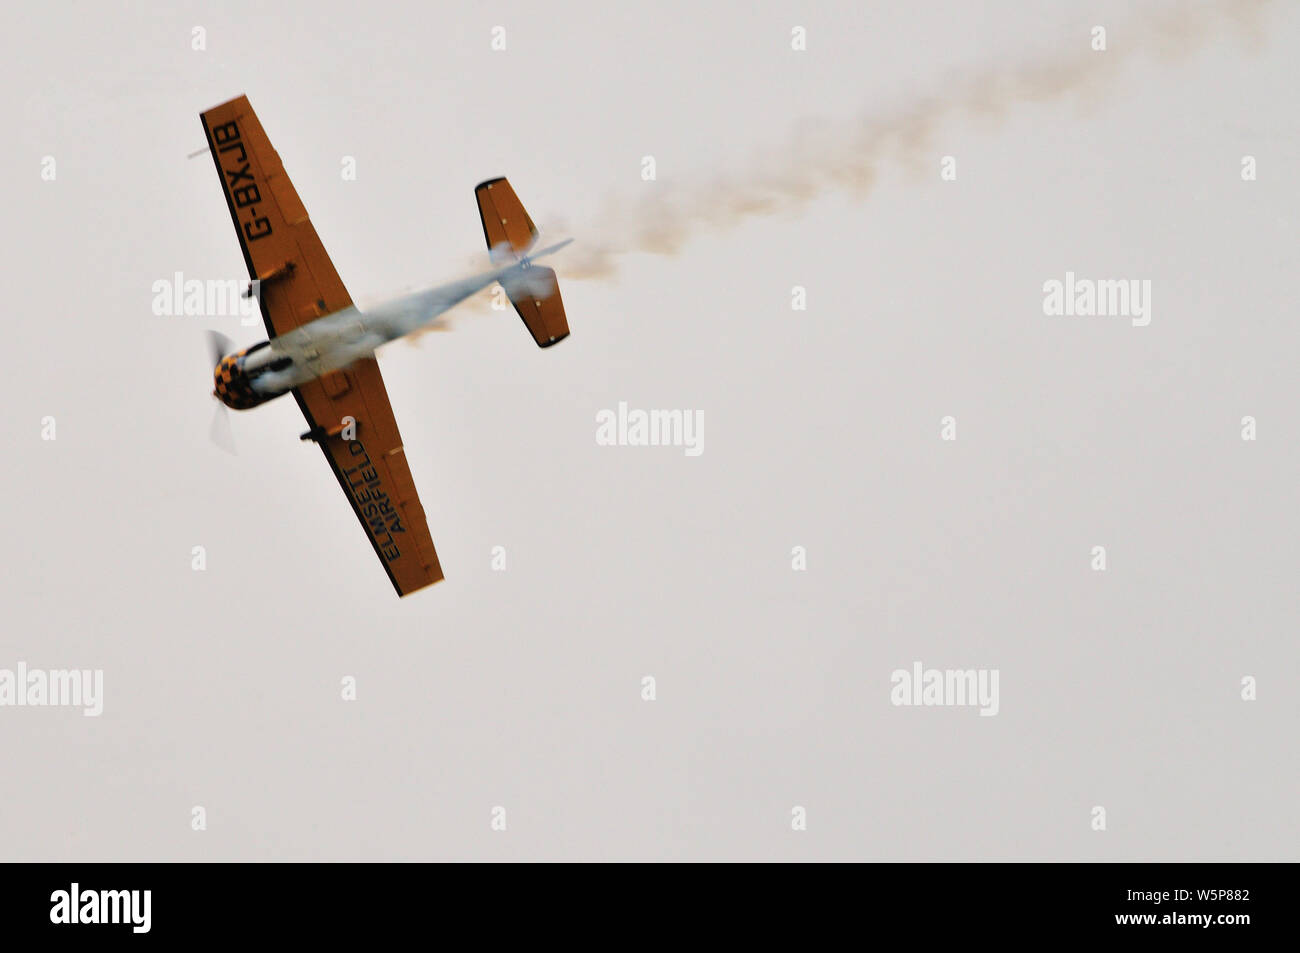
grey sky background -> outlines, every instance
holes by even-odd
[[[1281,2],[1188,29],[1188,41],[1125,27],[1168,5],[1118,3],[662,4],[614,9],[577,2],[523,5],[36,5],[0,14],[17,44],[4,63],[8,362],[0,383],[10,448],[0,667],[103,668],[105,713],[0,707],[0,858],[16,860],[619,859],[1297,860],[1297,586],[1297,104],[1300,9]],[[468,308],[452,332],[387,346],[379,359],[447,581],[399,602],[290,398],[235,416],[236,458],[211,446],[207,326],[251,345],[264,329],[150,312],[155,279],[244,277],[243,262],[209,157],[197,113],[247,92],[352,296],[360,303],[458,275],[484,248],[471,187],[507,174],[537,223],[589,245],[622,242],[630,223],[604,210],[738,181],[819,121],[848,143],[862,122],[962,95],[961,76],[1078,59],[1094,23],[1109,29],[1096,80],[989,115],[946,115],[903,159],[881,158],[867,195],[828,190],[800,209],[694,233],[675,256],[628,254],[607,281],[571,281],[556,258],[573,336],[539,352],[515,315]],[[928,667],[1000,669],[1000,714],[890,706],[890,672],[919,660]],[[618,405],[701,410],[705,452],[595,445],[595,413]],[[1043,283],[1066,275],[1152,280],[1152,320],[1043,316]],[[939,181],[942,155],[957,157],[957,181]],[[808,28],[808,51],[790,51],[792,26]],[[790,570],[792,546],[808,547],[808,571]],[[357,677],[358,701],[339,700],[342,676]],[[1240,700],[1241,677],[1258,678],[1258,701]],[[208,571],[191,571],[191,546],[206,546]],[[1259,181],[1241,181],[1245,154],[1258,157]],[[1108,571],[1090,570],[1092,546],[1107,547]],[[791,311],[791,286],[807,287],[808,310]],[[640,700],[642,676],[657,678],[658,700]],[[939,440],[944,415],[957,418],[958,440]],[[792,806],[807,808],[808,830],[791,831]],[[1092,806],[1106,807],[1108,830],[1090,830]],[[643,155],[656,157],[658,181],[641,181]],[[1244,415],[1258,419],[1258,441],[1240,439]],[[207,809],[208,830],[190,830],[192,806]],[[495,545],[507,547],[508,571],[490,570]],[[342,156],[356,157],[357,181],[341,180]],[[57,418],[57,441],[40,440],[44,416]],[[495,805],[507,808],[508,830],[488,826]],[[40,180],[44,155],[56,158],[57,181]],[[190,50],[193,26],[205,27],[207,50]]]

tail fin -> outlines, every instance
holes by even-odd
[[[494,261],[500,263],[524,259],[536,241],[538,231],[507,180],[503,177],[488,180],[476,186],[475,193],[487,244]],[[549,268],[529,264],[517,274],[502,280],[503,288],[539,347],[548,347],[568,336],[569,328],[555,272]]]

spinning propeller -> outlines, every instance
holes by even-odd
[[[235,455],[236,451],[229,416],[229,409],[217,398],[217,404],[211,421],[209,434],[212,442],[228,453]],[[210,357],[210,367],[214,369],[221,359],[235,350],[233,342],[221,333],[209,329],[207,333]]]

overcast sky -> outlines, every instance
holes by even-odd
[[[7,859],[1297,859],[1297,571],[1297,194],[1300,13],[1292,4],[1222,4],[1171,32],[1130,3],[950,3],[362,4],[35,4],[0,14],[7,35],[4,170],[9,341],[0,387],[9,447],[1,667],[103,669],[104,712],[0,707],[0,855]],[[399,602],[291,398],[234,416],[235,458],[212,446],[208,326],[250,345],[265,335],[234,320],[154,315],[155,280],[244,278],[243,262],[210,158],[197,114],[242,92],[250,97],[343,280],[358,303],[457,276],[485,253],[472,186],[506,174],[539,226],[578,241],[555,258],[573,335],[540,351],[515,315],[470,307],[451,332],[387,346],[379,360],[447,581]],[[798,149],[838,168],[859,148],[870,190],[821,189],[770,214],[693,216],[684,208],[758,198]],[[891,673],[913,666],[999,671],[1000,711],[892,706]],[[619,404],[702,413],[704,450],[596,445],[596,414]],[[1078,278],[1151,281],[1150,320],[1043,314],[1044,282]],[[582,249],[635,249],[658,208],[683,230],[676,255],[624,254],[604,280],[566,279]],[[862,149],[863,130],[880,128],[894,147]],[[1107,51],[1091,50],[1093,26],[1107,27]]]

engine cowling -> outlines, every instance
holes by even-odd
[[[264,365],[255,369],[247,366],[249,355],[269,346],[269,341],[254,346],[224,357],[218,362],[214,370],[214,396],[230,408],[240,410],[255,407],[279,395],[280,391],[269,393],[257,389],[253,383],[254,378],[266,369]]]

